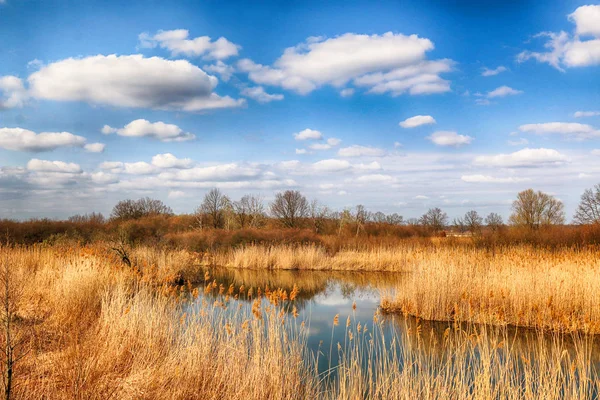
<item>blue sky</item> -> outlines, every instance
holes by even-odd
[[[218,187],[235,199],[246,193],[261,194],[267,202],[278,190],[296,189],[336,210],[362,203],[372,211],[397,212],[409,219],[437,205],[455,217],[470,209],[507,215],[516,192],[531,187],[553,193],[565,203],[567,214],[572,215],[582,190],[600,182],[600,4],[592,2],[503,2],[493,6],[475,2],[306,2],[167,2],[137,1],[121,2],[0,0],[0,129],[0,218],[59,217],[94,211],[108,213],[117,200],[149,195],[163,200],[179,212],[192,212],[209,188]]]

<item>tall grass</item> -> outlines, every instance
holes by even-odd
[[[293,295],[282,290],[264,294],[272,301],[256,299],[247,307],[236,296],[246,290],[232,285],[227,289],[207,275],[205,286],[198,291],[173,285],[169,276],[187,256],[153,254],[147,249],[140,249],[136,256],[154,267],[128,268],[113,255],[100,248],[64,248],[38,246],[25,248],[0,248],[0,260],[19,272],[14,275],[23,289],[21,298],[15,299],[17,314],[15,322],[29,340],[21,342],[23,357],[15,367],[14,398],[36,399],[342,399],[429,398],[433,399],[520,398],[529,399],[550,398],[584,399],[598,393],[599,385],[592,363],[592,344],[586,336],[576,334],[567,348],[563,334],[554,332],[549,346],[543,340],[533,340],[526,351],[516,347],[506,327],[493,328],[453,324],[441,334],[428,330],[418,321],[390,334],[387,328],[391,322],[376,314],[373,322],[349,318],[347,323],[331,329],[345,329],[345,342],[339,346],[340,363],[330,371],[318,371],[314,354],[307,354],[306,340],[308,331],[294,312],[286,313],[280,300],[292,301]],[[577,267],[566,267],[573,259],[566,253],[556,259],[570,274],[576,274]],[[579,270],[589,268],[591,254],[577,254]],[[461,254],[438,249],[436,254],[447,263]],[[532,258],[534,265],[551,268],[552,262],[539,255]],[[576,300],[593,287],[582,284]],[[203,291],[222,292],[220,297],[202,296]],[[486,260],[475,251],[469,261]],[[527,248],[513,257],[527,256]],[[423,257],[415,254],[412,265]],[[523,260],[518,266],[528,269]],[[567,304],[565,296],[558,304]]]
[[[600,333],[600,253],[596,248],[547,250],[524,246],[509,246],[490,252],[475,248],[455,247],[441,247],[429,251],[429,255],[425,260],[417,256],[410,265],[411,272],[394,293],[383,293],[382,308],[389,312],[401,312],[429,320],[467,321],[477,323],[523,326],[566,332],[578,330],[588,333]]]

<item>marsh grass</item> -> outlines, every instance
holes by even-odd
[[[392,292],[383,293],[381,307],[388,312],[398,312],[430,320],[465,321],[475,323],[521,326],[563,332],[580,331],[586,333],[600,333],[600,254],[597,248],[581,249],[542,250],[524,246],[512,246],[493,253],[473,248],[439,248],[428,257],[426,262],[411,263],[411,272],[397,289]]]
[[[18,325],[33,327],[28,344],[32,349],[16,368],[14,398],[33,399],[291,399],[385,399],[389,398],[460,399],[496,398],[511,399],[591,398],[598,393],[598,382],[592,359],[593,345],[585,334],[573,334],[567,347],[564,333],[553,332],[551,341],[533,340],[525,348],[515,346],[506,326],[496,327],[452,324],[442,333],[430,331],[419,321],[389,332],[390,321],[377,313],[372,321],[358,321],[352,311],[347,319],[342,316],[332,329],[344,329],[344,343],[325,343],[338,349],[339,363],[327,371],[318,371],[317,354],[308,353],[306,342],[308,329],[296,312],[284,313],[284,304],[293,304],[298,293],[273,288],[246,307],[235,295],[250,289],[223,285],[207,275],[201,291],[190,290],[191,285],[173,285],[172,271],[181,271],[180,261],[189,260],[187,254],[171,255],[140,249],[136,257],[148,261],[138,269],[127,267],[103,247],[65,248],[35,246],[31,247],[0,248],[0,259],[26,277],[16,310]],[[518,264],[525,274],[536,266],[568,271],[562,278],[579,273],[591,279],[585,269],[598,266],[588,255],[577,254],[577,267],[571,266],[573,256],[566,253],[557,258],[557,267],[542,255],[531,257],[533,266]],[[466,254],[439,249],[433,255],[446,263],[461,268],[457,257]],[[566,281],[561,285],[575,285],[575,300],[588,295],[594,285],[571,283]],[[430,249],[426,255],[400,250],[406,260],[418,261],[433,257]],[[528,254],[524,249],[506,260],[513,262]],[[557,289],[552,281],[544,281],[537,288]],[[220,298],[203,296],[203,291],[220,292]],[[468,261],[477,261],[483,255],[475,252]],[[566,295],[557,302],[568,308]],[[451,275],[439,261],[439,270]],[[195,260],[187,265],[196,268]],[[508,282],[499,278],[495,282]]]

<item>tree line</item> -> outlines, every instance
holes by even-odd
[[[274,199],[266,208],[262,197],[253,195],[246,195],[235,202],[217,188],[209,191],[194,212],[196,228],[232,229],[237,228],[258,228],[264,225],[269,217],[277,219],[283,227],[289,228],[312,227],[318,234],[326,221],[336,220],[341,230],[345,224],[355,224],[357,236],[366,223],[421,226],[436,232],[449,228],[462,232],[478,232],[484,225],[494,231],[505,225],[503,219],[498,213],[491,213],[484,217],[474,210],[468,211],[463,217],[459,217],[450,222],[447,214],[439,208],[431,208],[419,218],[411,218],[407,220],[397,213],[369,212],[363,205],[358,205],[352,210],[333,211],[315,200],[310,201],[298,190],[287,190],[276,194]],[[563,225],[566,220],[563,203],[552,195],[539,191],[528,189],[519,193],[513,203],[510,217],[508,223],[515,226],[523,226],[534,230],[547,225]],[[122,200],[115,205],[109,217],[113,220],[128,220],[157,215],[174,215],[173,210],[161,201],[147,197],[137,200]],[[593,188],[585,190],[573,219],[573,223],[582,225],[600,223],[600,183]],[[90,218],[101,223],[102,215],[93,213],[87,216],[74,216],[73,221]]]

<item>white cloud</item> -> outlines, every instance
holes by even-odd
[[[133,163],[124,163],[124,173],[128,174],[137,175],[144,175],[151,174],[156,172],[156,168],[152,165],[146,162],[135,162]]]
[[[573,116],[576,118],[587,117],[600,116],[600,111],[578,111],[573,114]]]
[[[354,95],[355,91],[353,88],[345,88],[340,91],[340,96],[343,97],[350,97]]]
[[[31,159],[27,164],[27,170],[37,172],[63,173],[78,174],[82,172],[81,168],[78,164],[72,163],[68,163],[61,161],[52,161],[36,159]]]
[[[577,8],[573,13],[569,15],[569,19],[576,24],[576,33],[583,36],[587,35],[596,37],[600,37],[600,5],[587,5]]]
[[[329,144],[325,143],[314,143],[309,146],[309,149],[314,150],[328,150],[332,148],[333,147]]]
[[[485,77],[494,76],[506,71],[507,71],[507,68],[503,66],[498,66],[497,68],[493,69],[489,69],[486,67],[484,67],[484,68],[481,75]]]
[[[84,137],[71,134],[67,132],[44,132],[37,134],[34,132],[20,128],[0,128],[0,148],[4,148],[8,150],[38,152],[50,151],[60,147],[83,147],[87,141]]]
[[[338,151],[338,155],[342,157],[363,157],[361,156],[370,157],[380,157],[386,154],[385,150],[378,148],[367,146],[353,145],[348,147],[342,148]]]
[[[438,131],[427,137],[430,141],[439,146],[454,146],[456,147],[469,144],[472,142],[473,138],[469,136],[465,135],[461,135],[453,131]]]
[[[517,61],[522,62],[532,59],[549,64],[562,72],[567,68],[600,65],[600,5],[586,5],[577,8],[573,13],[568,16],[569,20],[575,24],[575,33],[571,35],[564,31],[558,32],[541,32],[534,37],[545,37],[549,38],[544,47],[549,50],[545,52],[522,51],[517,57]],[[581,40],[582,35],[587,39]]]
[[[586,124],[562,122],[550,122],[548,123],[530,124],[520,125],[519,130],[523,132],[532,133],[540,135],[547,134],[560,134],[569,137],[574,137],[578,139],[583,139],[600,136],[600,130]]]
[[[528,140],[524,138],[520,138],[520,139],[512,141],[513,140],[509,140],[507,143],[512,146],[517,146],[530,144]]]
[[[424,200],[429,199],[429,197],[424,195],[418,195],[414,197],[415,199],[420,200]]]
[[[400,122],[399,125],[404,128],[413,128],[424,125],[432,124],[436,124],[436,120],[432,116],[428,115],[417,115]]]
[[[233,74],[236,72],[234,67],[223,62],[219,60],[215,64],[207,65],[203,66],[204,70],[214,73],[219,74],[219,75],[223,81],[228,82]]]
[[[530,181],[530,178],[508,177],[502,178],[494,177],[487,175],[476,174],[474,175],[464,175],[460,178],[464,181],[470,183],[514,183]]]
[[[476,157],[473,163],[478,166],[499,167],[504,167],[508,168],[515,167],[538,167],[558,165],[568,162],[568,158],[564,155],[553,149],[540,148],[536,149],[527,148],[508,154],[489,155]]]
[[[260,176],[262,172],[260,168],[249,165],[242,165],[235,163],[228,164],[223,164],[205,167],[196,167],[188,169],[183,169],[172,172],[162,172],[159,176],[164,179],[169,179],[181,181],[194,181],[198,182],[209,181],[233,181],[241,179],[255,178]]]
[[[0,110],[21,107],[23,106],[28,98],[28,94],[21,79],[14,76],[0,76]]]
[[[273,101],[279,101],[284,99],[284,96],[281,94],[270,94],[266,92],[262,86],[255,86],[257,87],[245,88],[241,91],[242,95],[253,99],[261,103],[267,103]]]
[[[152,123],[144,119],[139,119],[133,121],[121,128],[115,128],[105,125],[100,132],[107,134],[116,133],[121,136],[134,137],[151,137],[164,142],[170,142],[175,141],[177,142],[191,140],[195,139],[195,135],[188,132],[184,132],[181,128],[176,125],[159,122]]]
[[[186,193],[182,191],[176,190],[171,190],[173,191],[169,191],[168,198],[173,199],[182,198],[186,197]]]
[[[222,97],[213,92],[218,82],[217,78],[207,74],[202,70],[185,60],[168,60],[157,57],[146,58],[141,55],[98,55],[84,58],[69,58],[45,66],[28,77],[31,95],[37,98],[61,101],[80,101],[97,104],[121,107],[146,108],[167,110],[198,111],[242,106],[246,103],[244,99],[235,100],[228,96]]]
[[[312,166],[313,169],[318,172],[335,172],[347,170],[352,167],[350,163],[345,160],[331,159],[322,160],[314,163]]]
[[[505,97],[511,95],[516,95],[524,93],[522,92],[524,91],[514,89],[510,87],[506,86],[502,86],[497,88],[492,91],[488,92],[487,96],[488,98]]]
[[[183,55],[189,57],[195,57],[202,56],[208,59],[215,59],[219,60],[228,58],[233,56],[237,56],[241,46],[235,44],[222,37],[213,42],[209,36],[203,36],[192,39],[189,39],[189,31],[184,29],[176,29],[178,30],[160,31],[152,36],[145,32],[139,35],[140,46],[144,48],[152,48],[159,47],[170,51],[172,56],[178,56]]]
[[[295,139],[300,141],[305,140],[320,140],[324,137],[320,131],[309,129],[307,128],[302,131],[295,134],[294,135]]]
[[[306,154],[307,152],[307,150],[305,149],[295,149],[295,154]]]
[[[591,151],[591,154],[595,156],[600,156],[600,149],[595,149]]]
[[[105,148],[105,144],[101,143],[91,143],[84,145],[85,152],[86,151],[92,153],[101,153],[103,152]]]
[[[117,176],[110,173],[105,173],[107,172],[99,171],[101,172],[96,172],[91,174],[91,178],[94,183],[106,185],[106,184],[110,184],[119,182],[119,180]]]
[[[396,178],[393,177],[389,175],[381,174],[370,174],[366,175],[363,175],[356,178],[356,182],[363,183],[369,183],[388,184],[396,182]]]
[[[158,154],[152,157],[151,164],[159,168],[176,168],[181,169],[190,168],[194,165],[193,160],[188,158],[180,159],[170,153],[163,154]]]
[[[381,164],[375,161],[372,162],[368,164],[360,163],[361,164],[356,164],[353,166],[356,170],[363,171],[369,171],[378,170],[382,169]]]
[[[112,173],[117,173],[122,172],[124,165],[122,162],[116,162],[106,161],[108,162],[104,162],[99,165],[99,168],[103,170],[107,170],[111,172]]]
[[[342,141],[341,139],[337,138],[328,138],[327,140],[327,144],[329,144],[331,146],[335,146],[339,145]]]
[[[333,38],[313,37],[294,47],[287,48],[279,59],[271,66],[257,64],[247,58],[238,62],[239,70],[249,73],[249,79],[257,83],[278,86],[303,94],[307,94],[324,85],[330,85],[340,89],[352,80],[355,85],[371,87],[371,93],[390,92],[395,95],[403,93],[407,91],[412,94],[436,93],[449,91],[449,82],[439,77],[440,73],[449,71],[453,63],[449,60],[433,61],[426,60],[426,53],[434,48],[433,43],[428,39],[413,35],[407,36],[389,32],[382,35],[364,35],[348,33]]]

